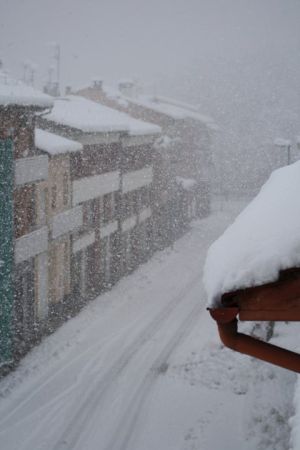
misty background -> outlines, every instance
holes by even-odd
[[[30,61],[35,67],[35,86],[41,89],[47,80],[49,67],[54,64],[53,42],[60,44],[61,56],[60,82],[63,93],[66,84],[76,88],[86,85],[95,77],[103,79],[108,84],[115,84],[120,78],[135,78],[146,92],[174,97],[197,105],[200,111],[213,117],[219,128],[214,134],[213,154],[215,166],[215,188],[227,192],[256,191],[274,168],[286,164],[286,152],[274,146],[274,139],[280,137],[292,140],[292,160],[298,159],[300,155],[295,143],[300,131],[300,75],[300,0],[137,0],[59,0],[0,0],[0,58],[13,76],[22,78],[24,62]]]

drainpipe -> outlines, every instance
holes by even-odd
[[[238,332],[238,325],[237,316],[239,312],[239,308],[235,307],[230,307],[226,308],[222,308],[208,309],[213,319],[216,320],[221,341],[227,347],[233,350],[259,359],[296,372],[300,373],[300,355],[291,351],[279,347],[262,341],[256,338]]]

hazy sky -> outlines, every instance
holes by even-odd
[[[159,91],[198,103],[203,111],[212,114],[230,137],[226,147],[234,145],[241,152],[249,151],[263,141],[265,145],[272,140],[274,134],[300,133],[299,89],[300,91],[300,0],[101,0],[0,0],[0,54],[6,67],[16,76],[22,77],[22,62],[29,59],[37,64],[37,85],[41,86],[47,78],[47,70],[53,63],[53,49],[48,43],[55,41],[61,44],[61,80],[63,85],[82,86],[96,76],[112,82],[125,77],[135,77]]]
[[[299,37],[300,1],[294,0],[108,0],[0,0],[0,53],[7,67],[16,74],[22,74],[21,63],[27,59],[36,62],[39,66],[39,75],[47,77],[47,67],[53,64],[51,47],[48,42],[55,41],[61,44],[62,59],[61,70],[63,83],[71,84],[84,83],[95,75],[114,80],[120,77],[135,76],[149,79],[174,73],[183,73],[193,66],[202,65],[208,57],[210,62],[220,57],[236,60],[242,55],[252,54],[263,49],[273,50],[278,48],[295,51],[299,46]]]

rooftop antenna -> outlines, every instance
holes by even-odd
[[[61,55],[60,44],[59,44],[55,42],[52,42],[48,44],[53,50],[53,56],[52,56],[55,62],[55,68],[51,66],[48,70],[48,82],[46,87],[45,88],[49,94],[51,90],[51,95],[55,96],[59,96],[60,94],[60,69]],[[56,80],[53,80],[53,76],[56,68]]]
[[[60,58],[61,56],[60,45],[56,43],[54,47],[54,58],[56,62],[56,80],[58,84],[58,88],[60,84]]]
[[[23,61],[22,64],[23,70],[22,81],[26,84],[27,84],[28,74],[29,65],[28,61]]]
[[[51,65],[48,69],[48,84],[51,85],[53,81],[54,67],[52,66]]]
[[[35,63],[31,63],[28,68],[29,70],[29,80],[28,80],[30,85],[33,86],[34,86],[35,81],[35,77],[37,69],[37,65]]]

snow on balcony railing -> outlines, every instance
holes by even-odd
[[[16,185],[21,185],[38,181],[43,180],[48,178],[48,156],[44,155],[40,155],[42,156],[37,156],[33,157],[17,159],[15,163],[15,181]]]
[[[123,179],[122,189],[123,193],[125,193],[148,185],[152,183],[153,177],[153,172],[152,167],[148,167],[143,169],[135,171],[134,171],[124,174]]]
[[[78,205],[78,207],[71,209],[56,215],[53,219],[51,224],[52,238],[55,239],[66,233],[73,231],[82,226],[83,222],[83,216],[82,207]]]
[[[46,251],[48,247],[48,229],[46,226],[42,228],[34,231],[17,239],[15,243],[15,261],[17,264],[27,260],[37,255]]]
[[[99,175],[93,176],[80,179],[73,182],[73,204],[75,205],[98,197],[118,190],[120,183],[120,174],[118,170],[113,172],[106,173]]]
[[[86,234],[77,239],[73,244],[73,253],[75,253],[84,249],[91,245],[95,242],[95,232],[91,232],[91,233]]]

